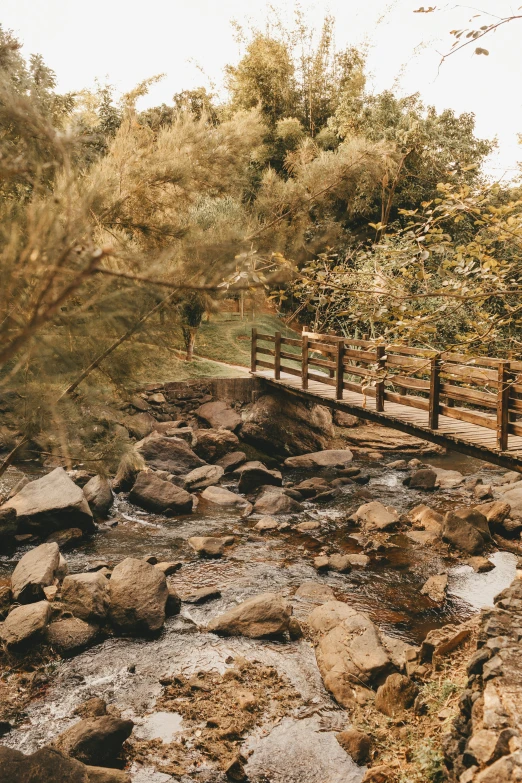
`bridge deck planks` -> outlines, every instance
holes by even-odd
[[[378,419],[385,425],[389,419],[389,426],[393,427],[393,422],[402,423],[417,430],[416,436],[437,442],[446,437],[448,448],[465,451],[465,446],[476,447],[481,459],[488,459],[488,452],[492,461],[507,467],[522,468],[522,437],[509,434],[508,447],[504,452],[498,452],[495,430],[460,421],[440,414],[438,430],[430,430],[428,424],[428,412],[397,403],[386,401],[383,413],[376,413],[375,398],[351,391],[344,390],[342,401],[335,401],[335,389],[331,386],[316,380],[309,380],[308,388],[305,392],[301,386],[301,378],[282,372],[280,380],[274,380],[273,371],[267,370],[258,370],[252,375],[269,381],[272,385],[281,386],[307,397],[315,397],[328,401],[341,409],[346,406],[358,409],[364,419],[364,413],[372,414],[372,420]]]

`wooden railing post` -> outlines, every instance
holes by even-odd
[[[335,375],[336,383],[336,400],[342,400],[344,388],[344,368],[343,364],[344,356],[344,339],[342,338],[337,342],[336,361]]]
[[[376,412],[384,412],[384,396],[385,392],[384,377],[381,378],[377,380],[375,390],[376,388]],[[376,345],[377,372],[383,371],[383,377],[384,375],[386,350],[384,345]]]
[[[275,345],[274,368],[274,375],[275,379],[279,380],[281,373],[281,333],[276,331],[275,336]]]
[[[255,373],[257,366],[257,329],[252,327],[251,348],[251,372]]]
[[[430,381],[429,404],[429,421],[428,425],[430,429],[437,429],[439,421],[440,391],[440,373],[441,365],[440,354],[438,354],[430,359]]]
[[[308,389],[308,360],[309,356],[308,339],[308,335],[303,332],[302,339],[302,389]]]
[[[499,451],[506,451],[508,447],[509,409],[510,383],[509,385],[510,375],[509,371],[510,367],[510,363],[506,361],[501,361],[498,366],[497,414],[497,447]]]

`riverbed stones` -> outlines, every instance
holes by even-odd
[[[326,467],[344,467],[352,461],[353,455],[349,449],[337,450],[326,450],[290,457],[285,460],[285,467],[290,468],[295,468],[310,469]]]
[[[254,513],[271,516],[276,515],[298,513],[304,510],[303,505],[276,488],[267,487],[257,499],[254,505]]]
[[[430,470],[434,471],[437,477],[436,484],[437,488],[442,489],[452,489],[462,485],[464,482],[464,478],[463,474],[455,470],[448,470],[430,465],[427,466]]]
[[[437,479],[437,475],[434,470],[427,468],[423,468],[418,470],[409,477],[408,486],[410,489],[431,490],[435,489]]]
[[[162,479],[152,472],[141,471],[138,475],[135,483],[129,495],[129,501],[140,507],[152,512],[169,516],[173,516],[191,513],[193,508],[193,498],[190,493],[168,481]]]
[[[44,600],[34,603],[20,606],[15,608],[9,613],[2,626],[0,631],[1,637],[7,647],[16,647],[32,641],[41,636],[49,621],[51,616],[51,608],[50,603]]]
[[[451,625],[447,625],[429,632],[422,643],[420,650],[419,657],[421,662],[428,662],[444,656],[456,648],[470,637],[471,629],[467,626],[463,624],[459,626]]]
[[[144,459],[149,466],[157,470],[165,470],[174,475],[185,475],[192,470],[205,464],[183,439],[163,436],[161,433],[154,432],[136,444],[136,450]]]
[[[246,454],[241,451],[233,451],[216,460],[214,464],[220,465],[224,470],[225,474],[231,473],[246,462]]]
[[[266,515],[260,518],[258,522],[255,524],[254,529],[260,532],[267,532],[275,530],[278,528],[279,524],[278,520],[271,516]]]
[[[241,423],[241,416],[224,401],[212,401],[204,404],[197,408],[195,412],[198,418],[210,425],[212,428],[228,430],[233,432],[238,428]]]
[[[86,764],[109,764],[114,762],[121,751],[122,746],[132,732],[134,725],[133,721],[114,717],[109,715],[99,717],[83,719],[61,733],[53,742],[53,746],[70,756]]]
[[[276,470],[270,470],[263,466],[249,467],[248,463],[241,468],[239,483],[238,486],[239,492],[248,494],[263,486],[282,486],[282,476],[280,471]]]
[[[495,564],[491,561],[485,557],[479,556],[468,558],[467,562],[473,569],[477,573],[482,573],[490,571],[495,568]]]
[[[264,638],[281,636],[288,631],[292,610],[286,600],[281,596],[274,593],[263,593],[246,600],[216,618],[209,623],[207,630],[220,635],[231,636],[245,636],[249,638]]]
[[[130,783],[130,776],[120,770],[91,766],[87,766],[63,753],[56,748],[48,747],[42,748],[31,755],[25,755],[19,751],[5,746],[0,746],[0,782],[5,783]]]
[[[341,746],[351,757],[357,765],[364,765],[369,760],[372,746],[371,737],[365,733],[352,728],[336,734],[336,738]]]
[[[165,619],[165,608],[168,596],[168,588],[165,575],[159,570],[144,561],[133,558],[127,558],[114,568],[109,584],[110,602],[110,617],[114,625],[123,632],[140,633],[155,632],[163,626]]]
[[[415,683],[407,677],[398,673],[393,673],[387,677],[386,681],[378,688],[375,700],[375,708],[392,719],[400,716],[407,710],[412,707],[419,690]]]
[[[340,705],[347,707],[353,706],[354,696],[353,685],[370,685],[393,668],[390,658],[382,644],[376,627],[367,616],[338,601],[330,601],[315,609],[308,619],[309,626],[317,635],[316,659],[325,685]]]
[[[18,526],[17,525],[17,516],[15,508],[4,508],[6,507],[0,509],[0,546],[6,546],[13,542],[14,537],[17,533]]]
[[[224,470],[221,466],[213,465],[205,465],[195,469],[186,475],[183,482],[184,487],[188,492],[202,490],[213,485],[216,485],[224,474]]]
[[[226,429],[200,429],[196,431],[197,442],[194,450],[197,455],[207,462],[215,463],[230,453],[238,453],[239,439],[234,433]]]
[[[429,599],[435,603],[441,604],[445,601],[448,582],[448,576],[446,572],[442,574],[430,576],[421,589],[421,594],[426,595]]]
[[[398,522],[399,516],[398,512],[393,508],[385,506],[378,501],[373,501],[359,507],[355,513],[355,517],[365,531],[384,531],[389,530],[396,526]]]
[[[109,593],[108,580],[99,572],[89,572],[66,576],[62,585],[62,600],[65,610],[70,612],[76,617],[85,621],[101,621],[106,617],[109,605]]]
[[[76,617],[57,620],[46,627],[46,641],[51,647],[63,657],[69,657],[78,654],[93,644],[98,636],[99,630],[98,626],[86,622]]]
[[[409,519],[413,522],[414,526],[422,530],[429,531],[439,537],[442,533],[442,527],[444,519],[443,515],[423,504],[420,504],[412,509],[408,514]]]
[[[113,504],[113,496],[111,488],[107,479],[99,474],[90,479],[83,488],[83,491],[95,520],[101,520],[106,519]]]
[[[60,554],[58,545],[54,543],[45,543],[27,552],[19,561],[11,577],[11,585],[14,601],[24,604],[42,600],[44,596],[43,589],[53,583],[60,564]]]
[[[34,532],[40,535],[48,535],[57,529],[77,527],[86,532],[93,532],[95,529],[92,512],[81,488],[76,485],[62,468],[57,468],[48,474],[27,484],[15,495],[4,504],[2,508],[11,508],[16,511],[18,532]]]
[[[209,486],[201,494],[201,499],[207,502],[218,506],[227,507],[234,507],[243,508],[250,505],[247,500],[243,497],[223,487]]]
[[[219,537],[213,536],[197,536],[189,538],[187,544],[201,557],[221,557],[225,552],[226,548],[234,543],[234,537],[232,536]]]
[[[334,554],[329,557],[328,566],[329,569],[340,573],[347,573],[352,569],[352,564],[350,560],[348,555]]]
[[[10,586],[8,583],[0,583],[0,621],[3,620],[8,613],[12,602],[12,594]]]
[[[328,601],[336,600],[332,588],[327,585],[320,582],[308,581],[301,584],[296,591],[295,597],[316,603],[324,603]]]
[[[511,510],[509,503],[502,501],[493,501],[491,502],[482,504],[475,507],[475,510],[483,514],[489,523],[495,525],[502,525],[505,520],[509,517]]]
[[[395,771],[389,765],[378,765],[368,769],[364,776],[361,783],[392,783],[396,777]]]
[[[463,508],[447,512],[444,518],[442,533],[443,539],[457,548],[471,555],[479,555],[483,552],[486,545],[491,539],[487,518],[475,509]]]
[[[330,489],[330,485],[324,478],[318,477],[312,477],[314,478],[307,479],[294,486],[293,489],[297,491],[305,498],[313,498],[319,494],[327,491]]]
[[[46,539],[46,543],[55,543],[59,546],[60,550],[65,550],[74,548],[82,542],[84,535],[83,531],[78,528],[70,528],[57,531]]]

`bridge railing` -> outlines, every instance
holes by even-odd
[[[273,370],[276,381],[284,374],[300,377],[302,389],[308,389],[310,380],[335,388],[335,399],[342,400],[346,389],[375,399],[375,411],[384,412],[386,402],[397,403],[426,411],[430,429],[439,429],[439,414],[496,431],[497,449],[504,452],[507,448],[509,434],[522,435],[522,423],[517,423],[518,416],[522,415],[522,362],[488,357],[478,357],[393,344],[307,332],[298,337],[285,337],[279,331],[270,336],[252,329],[252,373],[260,368]]]

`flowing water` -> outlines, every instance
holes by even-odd
[[[318,574],[311,561],[324,547],[341,552],[361,552],[357,529],[346,518],[371,497],[404,513],[421,502],[443,511],[453,505],[472,505],[469,492],[461,488],[427,494],[405,488],[401,482],[407,473],[386,469],[386,463],[401,456],[395,455],[380,462],[360,462],[361,468],[372,477],[367,486],[347,485],[340,496],[323,506],[306,501],[306,510],[290,523],[313,519],[320,525],[314,530],[301,534],[291,525],[288,530],[261,536],[253,529],[256,519],[242,520],[237,513],[200,507],[192,516],[171,519],[155,516],[130,505],[124,496],[117,497],[109,524],[101,526],[96,536],[66,556],[70,573],[84,571],[100,561],[112,566],[127,556],[140,558],[152,554],[160,560],[182,561],[182,568],[169,580],[183,597],[202,587],[218,587],[222,597],[200,606],[184,603],[180,615],[168,619],[160,637],[150,640],[110,638],[76,657],[56,664],[46,696],[27,707],[24,721],[1,741],[29,753],[45,744],[77,719],[71,716],[76,706],[92,696],[101,696],[135,721],[134,737],[172,742],[184,734],[181,715],[154,708],[163,689],[159,681],[164,676],[211,670],[225,672],[232,656],[240,655],[274,667],[289,680],[301,696],[302,710],[268,727],[261,727],[248,738],[244,751],[250,753],[247,770],[252,781],[270,780],[276,783],[359,783],[364,773],[339,746],[333,733],[346,726],[346,718],[324,691],[311,646],[306,640],[282,643],[235,638],[223,639],[197,630],[213,617],[240,601],[263,591],[281,592],[291,600],[296,618],[307,616],[314,604],[293,596],[297,587],[308,580],[329,585],[338,599],[367,612],[385,632],[417,645],[431,628],[466,619],[492,602],[493,596],[509,584],[515,576],[516,556],[500,551],[490,556],[496,568],[480,575],[454,557],[447,557],[400,534],[392,537],[384,550],[373,553],[370,565],[346,574]],[[235,535],[236,543],[223,559],[198,560],[185,542],[191,535]],[[483,478],[488,483],[502,472],[470,458],[449,455],[426,458],[430,464]],[[444,570],[449,574],[448,598],[441,608],[419,593],[428,576]],[[133,764],[132,783],[160,783],[173,778],[161,772],[161,763]],[[210,769],[201,768],[182,780],[220,781],[225,779]],[[11,573],[15,560],[0,557],[0,577]],[[285,477],[295,481],[308,476],[296,472]],[[336,474],[326,470],[321,474],[330,479]]]

